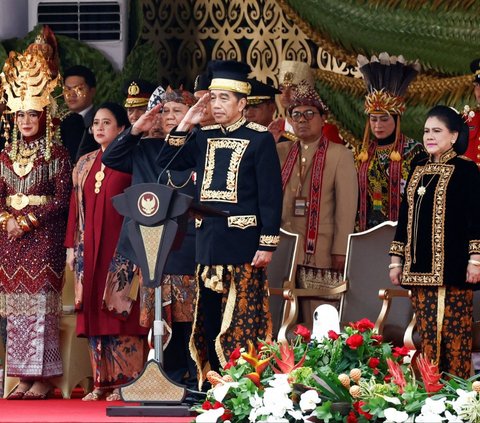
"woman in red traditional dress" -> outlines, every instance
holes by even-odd
[[[73,190],[71,200],[66,240],[67,254],[67,264],[75,273],[75,305],[77,312],[77,335],[88,337],[95,389],[84,397],[86,401],[97,400],[107,394],[107,400],[119,400],[118,388],[136,377],[143,367],[146,353],[146,335],[148,328],[139,327],[139,303],[134,301],[133,265],[115,253],[123,218],[114,208],[111,199],[130,185],[131,175],[111,169],[102,164],[101,160],[104,149],[129,125],[127,113],[120,105],[113,103],[103,103],[96,112],[92,127],[94,138],[101,148],[80,158],[73,172]]]
[[[8,399],[45,399],[51,387],[48,379],[63,374],[59,343],[59,323],[65,252],[63,245],[71,185],[70,178],[71,168],[67,151],[53,135],[51,110],[55,110],[51,94],[59,82],[58,73],[53,72],[41,51],[33,49],[23,53],[11,52],[4,65],[0,87],[5,90],[4,100],[10,113],[15,113],[15,122],[11,142],[0,154],[0,315],[7,318],[7,376],[20,377],[20,382]]]

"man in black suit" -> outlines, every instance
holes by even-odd
[[[81,65],[77,65],[67,69],[64,74],[64,88],[63,92],[66,104],[70,112],[63,120],[60,125],[62,139],[65,146],[69,151],[73,164],[77,161],[79,157],[98,148],[98,144],[96,143],[90,130],[93,121],[94,113],[93,101],[96,90],[96,79],[94,73],[87,67]]]

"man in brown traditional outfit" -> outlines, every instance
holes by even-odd
[[[281,143],[276,146],[282,166],[283,201],[282,228],[300,235],[299,270],[305,265],[320,269],[332,269],[341,273],[344,267],[348,235],[353,232],[357,205],[357,179],[352,153],[345,146],[331,142],[321,133],[327,108],[316,92],[310,85],[303,83],[296,90],[289,109],[295,133],[301,140],[294,143]],[[303,317],[307,325],[311,326],[313,310],[306,305],[313,304],[305,302],[303,309]]]

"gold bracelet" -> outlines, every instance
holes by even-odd
[[[388,269],[390,270],[396,268],[403,267],[403,264],[399,263],[392,263],[388,265]]]
[[[38,228],[40,225],[40,224],[37,218],[34,214],[35,213],[29,212],[27,215],[27,217],[29,221],[32,225],[34,228]]]
[[[30,232],[32,229],[28,223],[27,220],[26,216],[22,215],[18,215],[16,219],[21,229],[25,232]]]
[[[9,212],[5,211],[1,213],[0,214],[0,226],[1,230],[6,231],[6,226],[9,219],[13,217]]]
[[[468,263],[473,265],[476,266],[480,266],[480,261],[472,259],[470,259],[469,258]]]

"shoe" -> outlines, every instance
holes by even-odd
[[[52,395],[52,390],[49,390],[49,391],[42,393],[37,393],[30,391],[25,392],[22,398],[22,400],[44,400],[48,398],[48,397]]]
[[[105,394],[105,392],[99,389],[94,389],[94,390],[86,395],[82,398],[82,401],[97,401],[101,399],[102,399]]]
[[[106,401],[119,401],[123,400],[121,398],[119,389],[115,389],[106,397]]]
[[[9,400],[22,400],[26,392],[30,389],[32,385],[31,384],[26,386],[27,389],[25,390],[19,390],[20,384],[15,387],[14,391],[13,391],[8,395],[6,399]]]
[[[24,395],[22,398],[24,400],[44,400],[53,394],[53,387],[48,383],[36,381]]]

